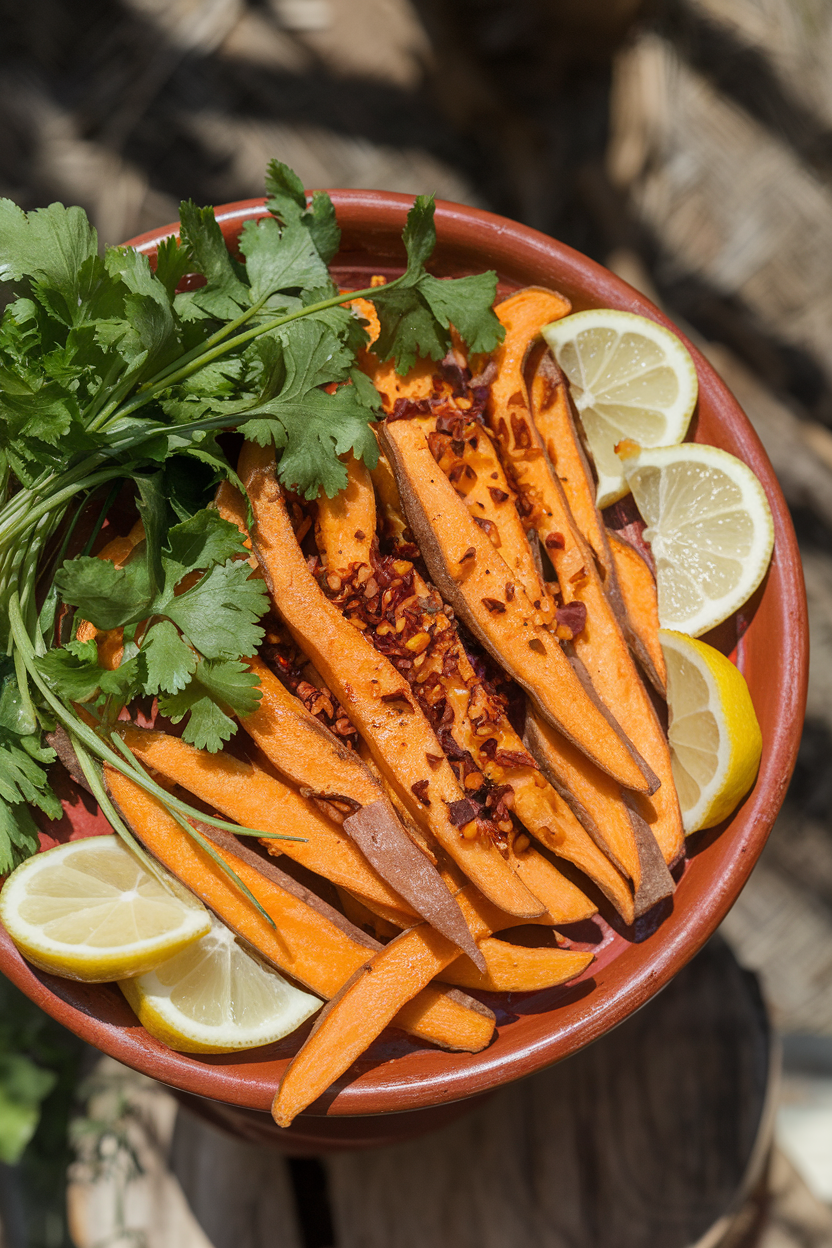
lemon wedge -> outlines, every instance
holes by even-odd
[[[571,397],[578,412],[595,465],[598,482],[597,506],[602,509],[624,496],[629,489],[614,449],[625,439],[643,447],[671,446],[683,441],[697,400],[698,384],[694,363],[684,345],[669,329],[639,315],[612,309],[596,309],[576,313],[544,327],[542,332],[570,386]]]
[[[698,636],[725,620],[751,596],[763,579],[773,551],[774,529],[769,505],[760,482],[746,464],[721,449],[691,442],[679,446],[640,451],[622,459],[626,477],[646,526],[643,537],[650,543],[656,566],[660,626]]]
[[[667,666],[668,678],[669,738],[673,774],[681,807],[686,834],[716,825],[729,816],[752,785],[758,771],[762,748],[761,732],[745,679],[736,667],[714,647],[675,631],[660,629],[659,636]]]
[[[37,967],[64,977],[91,982],[105,982],[142,974],[206,934],[210,928],[210,916],[204,906],[172,879],[168,891],[114,834],[65,843],[25,860],[7,879],[0,894],[0,919],[20,952]]]
[[[145,975],[122,982],[119,986],[144,1027],[154,1037],[179,1052],[221,1053],[261,1046],[291,1033],[323,1005],[320,999],[297,988],[245,950],[226,926],[213,918],[211,929],[202,939]]]

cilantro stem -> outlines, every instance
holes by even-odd
[[[96,756],[130,779],[134,780],[151,795],[157,798],[168,808],[177,810],[186,817],[195,818],[228,831],[237,833],[238,825],[197,811],[165,790],[143,772],[141,777],[134,772],[134,759],[122,741],[118,743],[120,749],[128,753],[131,761],[129,767],[122,758],[106,745],[93,729],[72,713],[53,693],[40,674],[35,663],[35,653],[24,624],[17,591],[11,594],[9,605],[9,620],[13,639],[22,655],[28,675],[63,726]],[[305,838],[271,833],[270,839],[276,838],[304,842]],[[251,835],[267,835],[255,830],[245,829]]]
[[[141,394],[153,386],[158,386],[160,382],[201,355],[204,351],[209,350],[229,336],[258,313],[271,295],[266,295],[237,318],[223,326],[203,342],[198,344],[188,352],[172,362],[140,386],[137,393]]]
[[[159,392],[186,379],[208,364],[249,341],[300,318],[351,302],[356,299],[370,296],[378,292],[378,287],[370,287],[362,290],[344,293],[305,307],[282,317],[273,319],[225,341],[206,351],[203,343],[199,355],[183,367],[179,366],[177,370],[159,379],[152,379],[142,387],[136,395],[118,408],[113,417],[123,418],[145,405]],[[403,274],[398,278],[387,284],[384,289],[388,291],[396,287],[407,274]]]

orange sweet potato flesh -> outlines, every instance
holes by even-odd
[[[540,376],[542,392],[535,414],[535,422],[548,458],[560,481],[575,523],[593,551],[606,579],[614,569],[604,524],[596,503],[596,488],[591,467],[584,450],[573,415],[566,381],[550,351],[534,351],[529,363],[534,374]]]
[[[510,784],[517,768],[526,771],[534,765],[507,719],[502,702],[487,691],[472,665],[459,636],[456,624],[445,610],[437,610],[432,617],[430,642],[420,655],[421,665],[417,673],[413,668],[415,691],[428,676],[438,682],[432,689],[442,690],[454,714],[448,730],[460,748],[469,752],[484,774],[496,784]],[[558,921],[578,921],[577,915],[587,917],[596,907],[547,860],[531,847],[516,853],[514,831],[509,818],[498,826],[508,838],[507,860],[513,871]],[[370,476],[366,473],[363,484],[363,497],[357,488],[353,492],[350,506],[341,506],[338,517],[339,525],[351,530],[356,521],[376,521]],[[433,591],[413,568],[412,590],[418,600],[427,602]],[[388,490],[388,507],[400,506],[395,480],[391,480]],[[500,763],[489,757],[484,748],[486,740],[501,747]],[[326,520],[334,504],[322,498],[318,505],[319,520]],[[490,472],[497,462],[492,447],[485,462]],[[475,727],[474,716],[479,724],[488,723],[486,738]],[[528,544],[521,527],[519,535],[530,557]],[[375,633],[370,626],[364,634],[374,641]],[[338,573],[347,571],[340,564],[333,569]],[[488,440],[485,432],[478,426],[482,440]],[[487,506],[492,504],[491,496],[485,494]]]
[[[533,917],[544,909],[514,875],[494,845],[483,837],[467,840],[450,821],[449,805],[465,796],[427,720],[404,679],[323,594],[309,570],[292,531],[279,485],[276,481],[274,451],[245,444],[238,468],[247,490],[256,521],[251,537],[276,607],[298,643],[340,701],[369,746],[378,767],[395,786],[413,814],[486,895],[517,917]],[[442,759],[433,772],[426,764],[427,754]]]
[[[242,826],[266,832],[307,838],[305,842],[285,840],[265,842],[269,851],[283,853],[336,884],[416,918],[410,906],[380,878],[346,834],[323,815],[316,805],[252,762],[245,762],[224,752],[211,754],[160,731],[125,726],[120,729],[122,739],[140,761],[182,787]]]
[[[649,678],[659,692],[666,697],[667,689],[667,672],[663,652],[658,638],[659,622],[656,584],[651,570],[639,552],[614,532],[608,532],[608,539],[614,562],[618,585],[625,614],[624,625],[631,647]]]
[[[655,835],[667,863],[675,862],[684,850],[684,837],[679,804],[672,773],[668,743],[644,684],[641,680],[589,548],[573,522],[563,491],[544,456],[524,461],[519,453],[518,441],[539,444],[534,415],[545,399],[546,381],[536,373],[529,393],[530,411],[517,404],[511,414],[512,432],[509,436],[505,420],[501,421],[501,442],[512,445],[513,463],[528,483],[529,496],[537,506],[535,522],[557,573],[564,601],[582,601],[587,611],[586,626],[573,640],[576,655],[586,669],[593,686],[608,707],[613,708],[616,720],[661,784],[652,797],[640,800],[639,810]]]
[[[424,434],[413,421],[402,420],[382,426],[378,434],[395,473],[409,522],[436,586],[482,643],[529,694],[541,714],[605,770],[629,788],[646,793],[651,787],[631,748],[611,724],[602,709],[589,698],[554,636],[534,621],[534,607],[527,595],[434,461]]]
[[[369,563],[372,540],[375,534],[376,524],[374,497],[369,472],[365,465],[350,453],[344,460],[348,476],[347,486],[331,499],[321,495],[317,511],[316,541],[327,570],[348,569],[352,563]]]
[[[533,759],[526,756],[525,746],[507,719],[501,701],[490,696],[476,676],[453,624],[439,635],[444,646],[438,654],[433,646],[425,651],[426,664],[421,671],[434,670],[455,715],[449,729],[457,744],[468,752],[494,786],[511,785],[514,798],[513,811],[528,830],[561,857],[585,871],[629,923],[634,915],[632,895],[626,881],[591,839],[561,793],[544,780]],[[579,921],[560,917],[564,908],[574,914],[578,905],[596,908],[532,847],[518,855],[514,844],[508,858],[513,868],[559,922]],[[405,527],[400,496],[391,470],[382,475],[382,503],[387,520],[399,534]],[[623,820],[618,823],[624,841],[620,851],[635,874],[639,869],[638,850],[627,813],[622,810]],[[420,597],[428,594],[428,586],[416,575],[413,588]],[[620,787],[587,760],[587,767],[605,778],[620,795]],[[563,897],[564,883],[578,895]],[[495,450],[484,438],[480,448]],[[487,724],[487,733],[479,732],[479,724]],[[579,751],[570,746],[573,753],[583,759]],[[378,489],[377,474],[372,475]]]
[[[655,840],[626,803],[620,786],[597,768],[559,734],[531,713],[527,717],[524,740],[541,767],[546,778],[557,791],[574,816],[588,831],[597,847],[632,880],[634,896],[628,902],[629,916],[620,910],[623,916],[631,921],[674,890],[673,881]],[[617,905],[616,896],[610,899]]]
[[[484,530],[509,568],[513,577],[523,585],[535,609],[538,622],[550,622],[554,613],[554,605],[536,564],[527,535],[516,506],[517,498],[487,433],[478,422],[461,420],[453,438],[436,432],[436,417],[417,418],[417,423],[427,434],[432,453],[473,517]]]
[[[517,946],[495,938],[484,938],[479,946],[485,958],[487,969],[482,973],[465,957],[458,958],[440,973],[440,981],[461,987],[489,991],[533,991],[553,987],[573,979],[584,971],[593,960],[593,953],[561,949]]]
[[[363,1053],[406,1003],[414,997],[456,957],[457,951],[444,937],[424,924],[395,938],[365,966],[361,967],[318,1018],[316,1026],[285,1072],[273,1102],[272,1113],[277,1125],[288,1127],[296,1116],[315,1100]],[[484,1048],[493,1036],[494,1020],[484,1015],[479,1048]]]
[[[123,814],[148,851],[274,966],[326,998],[335,995],[346,980],[373,955],[373,942],[361,933],[351,937],[329,917],[313,909],[307,901],[267,879],[260,871],[217,846],[216,853],[233,868],[277,925],[273,929],[201,846],[188,836],[154,796],[147,794],[136,783],[110,767],[104,767],[108,787]]]
[[[148,851],[268,962],[325,999],[334,996],[353,973],[379,950],[379,945],[313,894],[227,834],[213,841],[217,853],[239,876],[276,924],[270,925],[200,845],[190,838],[155,797],[146,793],[134,782],[105,764],[106,783],[122,813]],[[427,1042],[458,1051],[477,1043],[483,1025],[479,1005],[453,992],[430,987],[418,995],[392,1023]],[[233,841],[233,851],[216,841]],[[214,839],[217,831],[202,829]]]

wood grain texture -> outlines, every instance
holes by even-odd
[[[326,1162],[338,1248],[623,1248],[686,1248],[729,1211],[745,1178],[763,1117],[771,1054],[765,1015],[754,978],[741,970],[722,941],[714,940],[658,998],[614,1032],[560,1066],[497,1093],[486,1105],[440,1132],[387,1150],[330,1156]]]

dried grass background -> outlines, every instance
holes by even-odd
[[[326,0],[19,0],[4,5],[0,58],[0,192],[28,208],[57,199],[83,204],[108,243],[175,218],[180,197],[218,203],[259,194],[265,161],[274,154],[295,167],[308,186],[367,186],[437,195],[503,212],[563,239],[607,264],[655,299],[696,337],[743,403],[770,451],[793,511],[805,558],[813,638],[809,720],[796,776],[783,816],[750,885],[725,925],[744,961],[761,969],[778,1021],[787,1030],[832,1034],[832,518],[832,6],[827,0]]]

